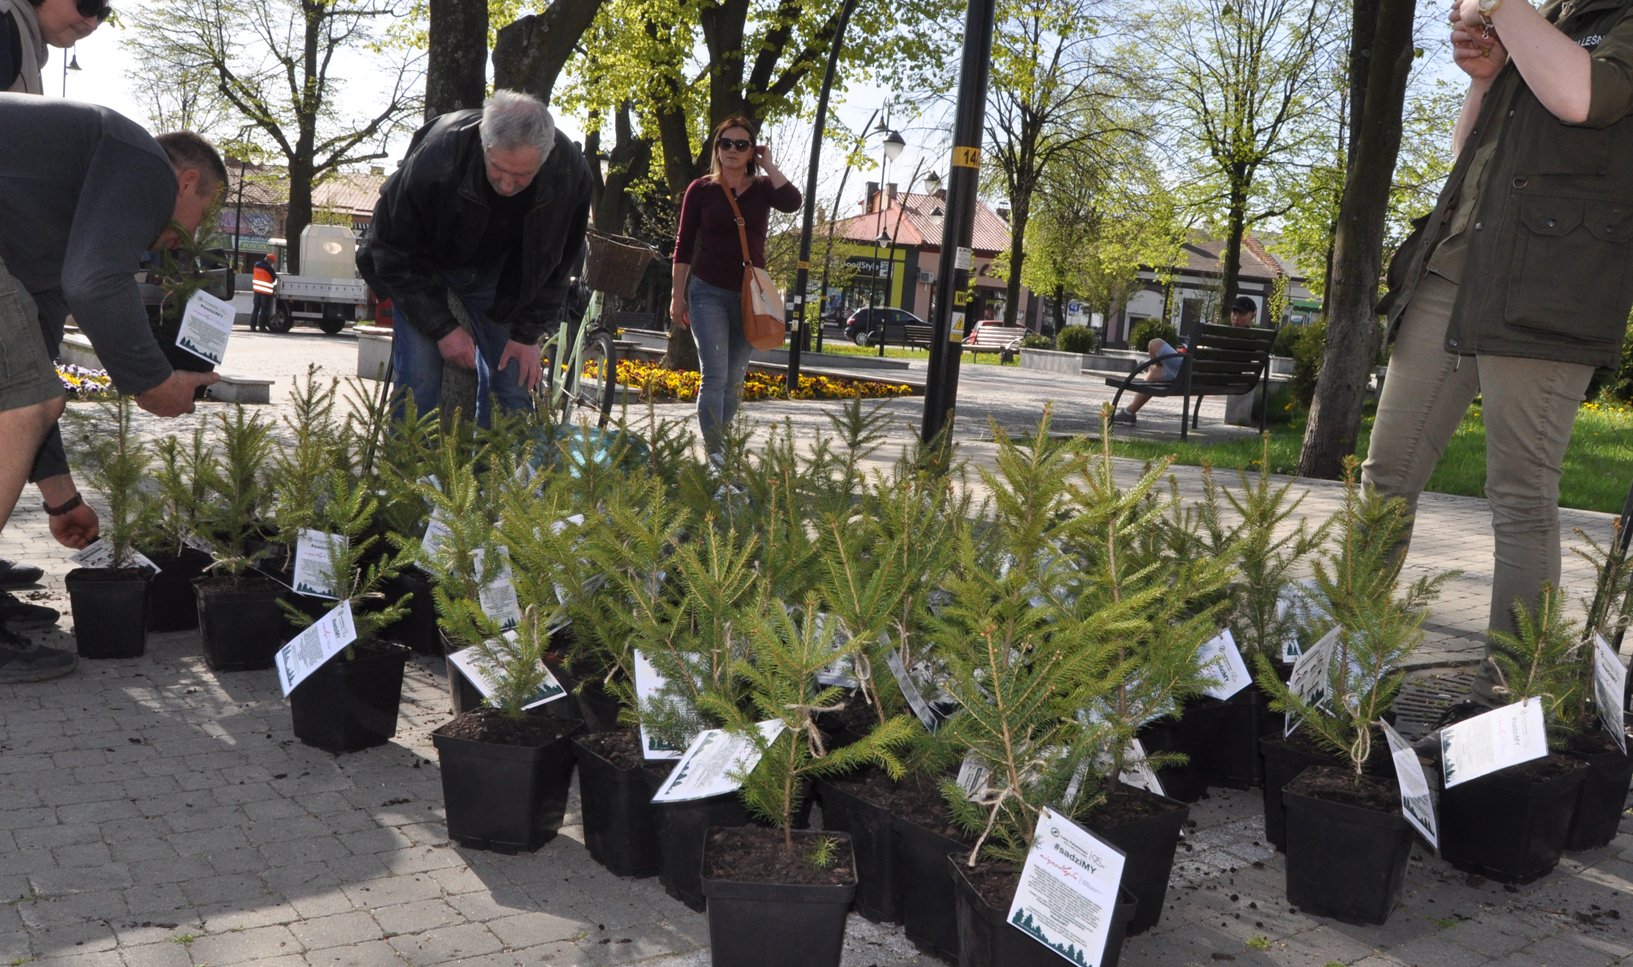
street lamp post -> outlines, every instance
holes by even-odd
[[[923,162],[922,156],[915,166],[913,173],[901,198],[893,233],[882,233],[881,237],[895,236],[889,241],[886,263],[890,268],[892,285],[897,279],[895,271],[894,251],[901,234],[901,224],[907,208],[907,200],[917,182]],[[885,354],[885,340],[882,329],[879,344],[879,357],[883,358]],[[902,279],[903,299],[907,296],[906,279]],[[888,304],[888,287],[886,301]]]
[[[819,307],[816,325],[815,352],[822,353],[824,334],[820,307],[825,304],[829,286],[837,211],[842,201],[846,184],[853,166],[847,162],[836,196],[834,204],[830,210],[828,230],[824,261],[824,274],[819,293]],[[877,108],[863,126],[864,131],[869,129],[881,111]]]
[[[242,215],[245,171],[247,164],[247,151],[245,150],[248,134],[254,129],[254,125],[246,125],[240,129],[238,135],[240,159],[240,169],[238,181],[234,229],[234,245],[232,270],[236,275],[240,270],[240,247],[242,231]]]
[[[876,324],[874,307],[880,276],[878,253],[880,245],[890,243],[890,237],[884,227],[886,208],[886,181],[889,163],[899,157],[907,144],[898,131],[888,130],[885,122],[881,120],[874,131],[885,131],[886,135],[881,144],[882,152],[878,190],[879,202],[875,208],[877,231],[873,260],[873,280],[870,288],[868,330],[871,334]],[[880,357],[883,357],[884,327],[879,326]],[[888,304],[888,289],[885,300]]]
[[[948,193],[932,320],[932,341],[921,434],[926,443],[937,437],[949,420],[955,404],[964,328],[965,296],[973,263],[971,248],[976,210],[983,128],[993,40],[996,0],[970,0],[967,11],[954,129],[952,165],[948,181]]]
[[[62,89],[63,93],[62,95],[66,100],[66,94],[67,76],[69,71],[73,71],[77,72],[82,70],[77,61],[77,47],[71,49],[71,53],[70,58],[65,61],[63,70]]]
[[[821,149],[830,94],[847,25],[856,0],[844,0],[830,50],[814,122],[796,279],[793,294],[794,311],[793,330],[785,379],[785,390],[791,398],[799,384],[802,353],[806,345],[805,324],[805,307],[807,303],[814,208]],[[817,351],[821,349],[822,313],[820,300],[816,321],[817,334]],[[826,294],[826,272],[822,294]],[[832,216],[830,212],[830,252]]]

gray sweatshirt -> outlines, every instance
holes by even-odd
[[[134,276],[142,256],[171,221],[178,184],[166,153],[140,125],[102,106],[0,92],[0,245],[0,258],[37,302],[43,338],[52,357],[57,355],[66,316],[72,314],[122,394],[142,393],[166,381],[172,370],[152,333]],[[67,471],[60,435],[54,430],[39,453],[29,479],[36,480]]]

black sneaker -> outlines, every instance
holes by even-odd
[[[23,601],[9,593],[0,590],[0,622],[9,625],[25,627],[43,627],[55,625],[60,617],[60,612],[52,608]]]
[[[1121,409],[1116,411],[1112,414],[1111,421],[1112,425],[1121,425],[1134,426],[1137,422],[1137,415]]]
[[[0,559],[0,587],[11,587],[31,585],[37,583],[43,576],[43,569],[39,567],[5,559]]]
[[[78,658],[75,653],[36,645],[24,637],[0,627],[0,684],[11,684],[46,681],[70,674],[77,668]]]

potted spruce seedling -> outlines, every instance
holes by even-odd
[[[418,414],[410,394],[402,397],[403,413],[396,421],[391,420],[391,395],[367,392],[355,385],[350,393],[352,438],[361,442],[362,474],[370,481],[380,502],[378,517],[384,533],[402,535],[416,534],[425,522],[429,507],[415,483],[426,475],[431,456],[439,450],[439,421],[436,413]],[[382,590],[391,600],[409,595],[408,611],[397,622],[381,631],[382,636],[410,647],[415,653],[440,656],[444,654],[429,573],[413,562],[386,583]]]
[[[288,431],[287,442],[275,448],[270,458],[266,484],[274,508],[270,516],[281,548],[282,567],[276,578],[293,590],[285,596],[286,614],[283,636],[290,639],[311,621],[295,621],[294,613],[313,620],[332,608],[330,600],[304,592],[296,583],[294,573],[302,533],[318,529],[333,490],[332,474],[345,459],[345,446],[333,418],[337,381],[331,378],[326,385],[317,378],[318,366],[309,365],[304,382],[293,378],[292,411],[282,417]]]
[[[239,404],[230,416],[218,413],[219,445],[209,462],[201,468],[207,491],[206,503],[200,513],[201,532],[215,560],[206,573],[194,582],[204,654],[209,666],[219,672],[270,668],[281,642],[282,618],[279,600],[285,588],[255,567],[270,551],[261,537],[260,523],[269,498],[263,479],[265,464],[271,450],[270,427],[258,414],[250,414]]]
[[[1389,765],[1383,775],[1368,774],[1368,762],[1391,761],[1380,727],[1404,681],[1404,665],[1422,638],[1423,606],[1446,576],[1421,579],[1401,596],[1393,550],[1406,530],[1410,518],[1404,501],[1359,492],[1352,463],[1346,484],[1346,500],[1337,520],[1338,547],[1330,568],[1321,562],[1316,566],[1316,596],[1335,625],[1332,638],[1323,648],[1325,667],[1316,669],[1320,690],[1301,693],[1279,679],[1269,654],[1257,654],[1261,685],[1271,697],[1271,707],[1295,720],[1298,729],[1333,761],[1306,767],[1282,788],[1288,902],[1312,914],[1357,924],[1383,924],[1398,901],[1414,841],[1413,827],[1402,814],[1400,788]]]
[[[905,717],[893,718],[849,745],[827,750],[813,716],[840,698],[840,688],[817,684],[817,673],[853,650],[855,644],[835,647],[832,624],[797,619],[774,599],[763,616],[747,616],[747,652],[733,670],[743,680],[746,702],[706,694],[703,702],[751,744],[759,762],[740,778],[742,798],[750,813],[768,826],[710,827],[702,856],[702,889],[706,896],[714,967],[837,967],[842,954],[846,917],[856,887],[856,868],[847,833],[795,831],[799,808],[812,779],[875,764],[898,776],[904,770],[893,751],[911,740],[912,728]],[[809,616],[817,605],[815,597],[807,599],[803,614]]]
[[[1587,660],[1579,662],[1578,672],[1584,679],[1578,690],[1574,717],[1577,724],[1564,749],[1564,753],[1589,765],[1589,773],[1582,785],[1564,847],[1568,851],[1590,850],[1606,845],[1617,835],[1629,788],[1633,781],[1633,757],[1624,753],[1609,731],[1598,727],[1605,717],[1625,723],[1620,697],[1616,698],[1618,711],[1609,716],[1600,715],[1600,693],[1592,684],[1596,662]],[[1614,647],[1629,622],[1629,605],[1633,595],[1633,562],[1629,559],[1618,521],[1609,544],[1601,545],[1578,529],[1577,534],[1588,542],[1589,549],[1576,551],[1596,568],[1595,590],[1585,621],[1584,649],[1597,649],[1594,632]]]
[[[160,569],[149,586],[149,630],[164,632],[197,629],[199,612],[192,581],[203,575],[213,560],[199,537],[199,513],[205,497],[204,482],[199,470],[211,461],[203,426],[184,439],[172,434],[159,440],[155,449],[153,476],[157,488],[155,517],[143,549]]]
[[[564,817],[574,762],[569,740],[582,724],[577,720],[554,716],[535,705],[562,693],[543,663],[549,644],[548,615],[529,605],[516,628],[503,634],[472,599],[449,600],[445,582],[436,588],[444,624],[457,639],[474,641],[470,649],[487,670],[494,692],[487,704],[468,709],[431,734],[440,762],[448,836],[466,847],[506,853],[532,852],[556,836]]]
[[[1232,562],[1230,556],[1190,553],[1170,540],[1177,493],[1161,499],[1158,485],[1167,464],[1153,466],[1129,488],[1118,488],[1107,432],[1098,452],[1083,457],[1081,483],[1073,487],[1072,530],[1063,538],[1075,561],[1061,605],[1069,608],[1078,628],[1098,629],[1086,647],[1098,652],[1085,697],[1074,706],[1097,734],[1096,757],[1085,767],[1084,785],[1099,785],[1099,801],[1078,807],[1084,826],[1125,853],[1123,887],[1136,897],[1140,907],[1126,929],[1131,935],[1155,926],[1163,912],[1173,859],[1189,810],[1185,803],[1128,781],[1135,771],[1135,741],[1153,739],[1155,723],[1183,722],[1205,688],[1219,679],[1219,668],[1202,663],[1203,645],[1216,636]],[[1146,751],[1146,765],[1162,776],[1169,775],[1185,753],[1154,742]]]
[[[328,536],[343,538],[326,540],[327,566],[320,569],[319,579],[327,584],[329,595],[321,598],[331,608],[349,601],[357,640],[311,674],[289,694],[294,734],[304,743],[339,755],[385,743],[395,735],[405,664],[411,652],[404,646],[381,639],[380,632],[407,611],[407,598],[388,601],[380,590],[414,555],[412,547],[380,554],[381,536],[370,533],[378,503],[365,484],[338,470],[331,472],[327,498],[318,521]],[[283,603],[287,618],[300,629],[315,621],[306,608]]]
[[[130,423],[136,406],[130,397],[120,395],[112,404],[102,404],[105,419],[115,427],[112,434],[86,431],[81,438],[81,466],[89,483],[104,495],[108,505],[100,542],[106,547],[105,564],[75,568],[64,579],[71,600],[78,654],[86,658],[135,658],[145,654],[148,588],[155,569],[140,563],[133,544],[150,523],[156,509],[143,491],[152,460],[144,445],[136,438]]]
[[[1546,875],[1558,864],[1589,767],[1582,760],[1561,754],[1581,725],[1582,689],[1591,687],[1592,652],[1592,642],[1584,643],[1580,626],[1564,617],[1564,593],[1545,583],[1534,611],[1518,600],[1515,604],[1516,634],[1490,631],[1490,660],[1495,664],[1500,683],[1493,690],[1510,703],[1537,702],[1541,705],[1550,754],[1448,786],[1441,794],[1441,856],[1456,868],[1507,883],[1527,883]],[[1446,731],[1442,730],[1442,760],[1446,762]]]

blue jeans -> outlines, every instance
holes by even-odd
[[[510,337],[509,327],[492,322],[486,315],[494,303],[503,261],[484,267],[466,267],[436,272],[432,278],[459,298],[470,320],[473,339],[477,349],[477,423],[486,428],[491,422],[493,399],[507,412],[529,410],[532,404],[531,396],[517,381],[521,364],[514,362],[501,372],[497,364]],[[401,417],[406,393],[411,393],[418,413],[423,414],[438,406],[444,362],[436,342],[413,328],[400,306],[395,308],[393,362],[396,402],[393,417]]]
[[[701,384],[697,404],[698,421],[707,449],[717,451],[722,428],[733,421],[740,401],[743,381],[752,351],[744,333],[742,324],[741,291],[714,286],[693,276],[688,280],[687,291],[691,331],[698,350],[701,375]]]

